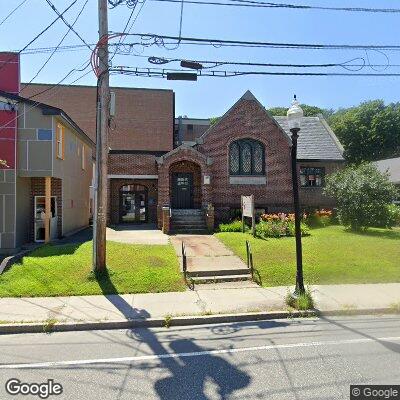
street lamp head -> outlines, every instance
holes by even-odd
[[[296,98],[296,95],[294,95],[294,99],[291,106],[288,110],[287,113],[287,118],[290,131],[291,130],[295,129],[296,130],[300,130],[303,117],[304,114],[302,109],[299,104]]]

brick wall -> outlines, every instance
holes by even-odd
[[[158,171],[156,161],[156,155],[150,154],[109,154],[108,161],[108,174],[138,175],[157,175]]]
[[[300,192],[300,200],[302,208],[330,208],[335,207],[335,200],[327,196],[323,195],[323,187],[301,187],[299,182]],[[304,162],[298,161],[298,168],[303,167],[321,167],[325,169],[325,177],[343,167],[344,164],[341,162]]]
[[[115,129],[109,132],[109,146],[116,151],[122,149],[170,151],[173,147],[174,113],[174,94],[173,90],[155,89],[121,88],[111,88],[116,97]],[[94,142],[95,140],[96,110],[96,86],[60,85],[54,91],[46,92],[35,97],[35,100],[63,109]],[[25,97],[29,97],[49,88],[53,85],[39,84],[31,84],[21,93]]]
[[[222,219],[231,208],[240,208],[240,195],[250,195],[254,193],[256,208],[290,208],[292,204],[290,161],[290,144],[287,138],[256,101],[241,99],[222,120],[214,126],[204,138],[204,143],[199,146],[199,151],[211,157],[213,161],[211,167],[212,174],[211,181],[213,203],[215,207],[216,219]],[[245,184],[229,184],[229,147],[231,142],[242,138],[251,138],[261,141],[265,147],[265,154],[266,184],[253,185]]]
[[[30,240],[33,241],[34,239],[34,196],[45,196],[45,177],[35,177],[31,179],[31,207]],[[51,196],[57,196],[57,208],[58,222],[57,220],[58,237],[62,237],[62,180],[57,178],[51,178]]]

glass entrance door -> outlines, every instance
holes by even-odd
[[[120,222],[127,223],[147,222],[147,199],[146,192],[121,191],[120,196]]]

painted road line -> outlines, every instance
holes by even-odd
[[[112,358],[94,359],[76,360],[58,361],[34,363],[12,364],[6,364],[0,365],[0,369],[25,369],[46,368],[68,366],[99,364],[122,363],[173,358],[194,357],[198,357],[210,355],[215,355],[241,353],[248,352],[265,351],[279,349],[286,349],[306,347],[329,346],[333,346],[349,344],[364,344],[374,342],[380,342],[385,341],[387,342],[400,340],[400,336],[395,337],[389,337],[367,338],[352,339],[333,341],[323,341],[285,344],[269,345],[250,347],[222,349],[216,350],[208,350],[195,352],[171,353],[139,356]]]

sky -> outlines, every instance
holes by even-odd
[[[302,43],[343,44],[398,44],[400,20],[400,14],[385,14],[313,10],[228,7],[205,5],[192,5],[186,3],[183,8],[182,25],[182,36],[239,40]],[[200,77],[197,82],[176,82],[158,78],[112,75],[109,83],[114,86],[173,89],[176,95],[176,115],[204,118],[222,115],[246,90],[250,90],[267,107],[288,106],[295,92],[300,102],[325,108],[348,107],[370,99],[382,99],[389,103],[398,101],[400,77],[332,77],[247,76],[223,78]],[[135,48],[136,55],[115,55],[112,65],[151,67],[146,58],[152,56],[201,60],[215,60],[271,63],[340,63],[359,57],[367,59],[373,64],[386,64],[388,59],[391,64],[400,64],[400,52],[386,52],[382,54],[375,51],[347,50],[306,50],[246,48],[220,48],[205,46],[180,45],[176,50],[167,50],[161,47]],[[57,16],[44,0],[28,0],[6,21],[0,25],[0,51],[20,50]],[[132,28],[131,33],[151,33],[177,36],[180,28],[180,4],[145,0],[145,4],[138,4],[134,16],[141,10]],[[72,69],[82,65],[90,59],[90,50],[84,50],[56,53],[33,82],[42,83],[56,83]],[[285,0],[286,3],[325,6],[400,8],[399,0]],[[89,43],[96,43],[98,39],[98,25],[97,0],[88,0],[88,4],[75,26],[76,31]],[[50,54],[21,55],[21,78],[23,82],[31,81]],[[28,48],[35,48],[56,46],[68,29],[61,19]],[[126,5],[121,5],[109,11],[109,30],[114,32],[123,30],[131,11]],[[0,0],[0,22],[22,0]],[[73,21],[86,0],[79,0],[64,16],[69,22]],[[75,84],[95,85],[96,79],[93,71]],[[73,0],[51,0],[59,11],[64,10]],[[82,44],[71,31],[62,45]],[[63,82],[69,84],[83,74],[75,71]],[[390,67],[383,72],[400,72],[400,68]],[[216,69],[237,70],[237,66],[224,66]],[[367,65],[361,72],[370,73],[376,72]],[[167,67],[179,67],[179,63],[170,63]],[[270,68],[269,71],[282,71],[282,68]],[[126,42],[136,40],[129,37]],[[342,68],[337,72],[348,72]]]

